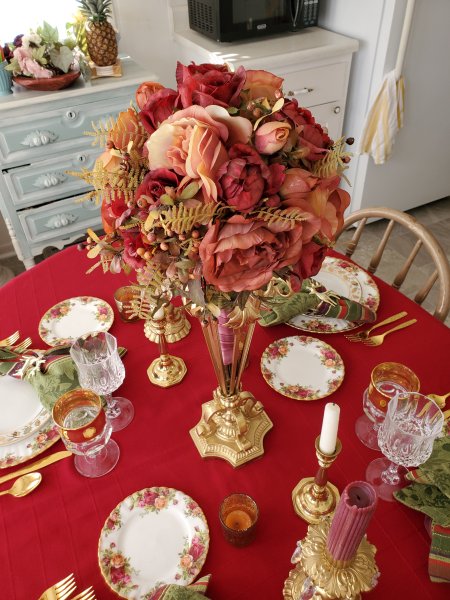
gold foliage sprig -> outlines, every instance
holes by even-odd
[[[337,174],[342,175],[343,171],[348,168],[346,163],[347,163],[352,155],[351,153],[344,151],[344,146],[346,142],[344,136],[336,140],[333,146],[324,158],[311,164],[311,170],[314,175],[321,178],[325,178],[333,176]]]
[[[257,218],[262,220],[270,225],[274,224],[289,225],[292,229],[299,222],[306,220],[308,216],[302,210],[292,207],[291,208],[281,209],[263,209],[257,212]]]
[[[171,230],[179,234],[190,232],[196,224],[207,224],[213,218],[218,206],[212,203],[204,205],[200,204],[194,207],[188,207],[180,201],[177,205],[170,207],[159,213],[159,219],[165,231]]]
[[[134,199],[135,190],[139,186],[148,170],[145,165],[139,164],[132,166],[127,170],[122,170],[115,172],[109,172],[104,169],[101,164],[97,163],[93,170],[84,169],[80,172],[67,171],[68,174],[84,179],[84,181],[96,189],[88,193],[84,199],[88,198],[95,198],[97,204],[104,199],[108,201],[112,199],[115,193],[119,192],[123,195],[126,202]]]
[[[116,124],[116,120],[111,116],[104,118],[96,123],[92,122],[91,121],[92,131],[85,131],[83,135],[89,136],[94,138],[92,144],[94,146],[104,147],[109,139],[110,131]]]

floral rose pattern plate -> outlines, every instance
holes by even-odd
[[[338,389],[342,382],[345,374],[344,364],[339,354],[329,345],[315,338],[307,336],[293,336],[274,341],[264,351],[261,360],[261,371],[268,384],[279,393],[290,398],[305,401],[317,400],[328,396]]]
[[[136,600],[152,600],[161,586],[168,584],[189,585],[197,576],[205,561],[209,545],[209,530],[203,511],[193,499],[180,491],[165,487],[151,487],[136,492],[125,499],[111,512],[102,529],[99,542],[99,563],[102,574],[109,587],[121,597]]]
[[[68,345],[72,343],[79,337],[89,332],[108,331],[113,323],[114,315],[112,308],[106,301],[90,296],[81,296],[62,301],[51,308],[44,314],[39,324],[39,336],[50,346]]]
[[[380,301],[379,290],[374,280],[368,273],[358,266],[345,260],[333,257],[326,257],[318,274],[313,277],[329,289],[352,300],[358,301],[376,311]],[[300,330],[313,333],[338,333],[356,328],[361,324],[340,319],[303,315],[297,315],[289,321],[288,325]],[[358,298],[358,286],[361,291],[360,297]]]

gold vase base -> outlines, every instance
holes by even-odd
[[[217,430],[206,433],[209,428],[203,418],[200,421],[195,427],[190,430],[190,434],[202,458],[214,457],[223,459],[227,461],[234,467],[240,466],[264,454],[263,441],[265,435],[274,425],[267,415],[264,410],[260,410],[258,414],[246,420],[248,427],[245,432],[245,436],[236,437],[235,439],[225,439],[218,434]],[[203,412],[207,411],[209,405],[215,402],[211,401],[203,405]]]
[[[162,387],[169,387],[177,384],[181,382],[187,372],[186,366],[184,362],[181,358],[169,355],[159,357],[153,361],[147,370],[147,374],[152,384]]]
[[[306,592],[308,585],[308,575],[304,570],[300,562],[289,573],[289,577],[285,580],[283,590],[283,600],[300,600],[302,592]],[[312,596],[306,596],[311,600],[330,600],[332,597],[322,591],[316,590]],[[358,593],[350,598],[352,600],[361,600],[362,596]]]
[[[314,494],[315,479],[311,477],[301,480],[294,489],[292,493],[292,500],[295,512],[304,520],[308,523],[313,524],[318,523],[324,518],[332,515],[340,498],[340,494],[336,486],[329,482],[327,482],[324,490],[318,496]]]

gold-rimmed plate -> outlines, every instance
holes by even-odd
[[[40,321],[38,328],[40,338],[50,346],[68,345],[72,343],[79,337],[87,333],[104,331],[108,331],[112,325],[114,318],[114,312],[110,305],[102,299],[89,296],[81,296],[68,299],[58,303],[45,312]]]
[[[266,381],[274,390],[287,397],[302,401],[311,401],[324,398],[336,391],[343,381],[345,373],[344,363],[341,357],[332,346],[316,338],[308,336],[290,336],[272,342],[264,351],[261,358],[261,371]]]

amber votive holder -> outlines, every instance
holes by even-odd
[[[249,495],[242,493],[235,493],[226,497],[222,502],[219,509],[219,517],[225,539],[233,545],[240,547],[246,546],[254,540],[256,531],[256,526],[259,514],[259,510],[257,504]]]
[[[120,317],[123,322],[134,322],[140,319],[138,315],[133,315],[132,312],[131,302],[136,296],[135,292],[132,286],[122,286],[116,290],[114,294],[114,298]]]

